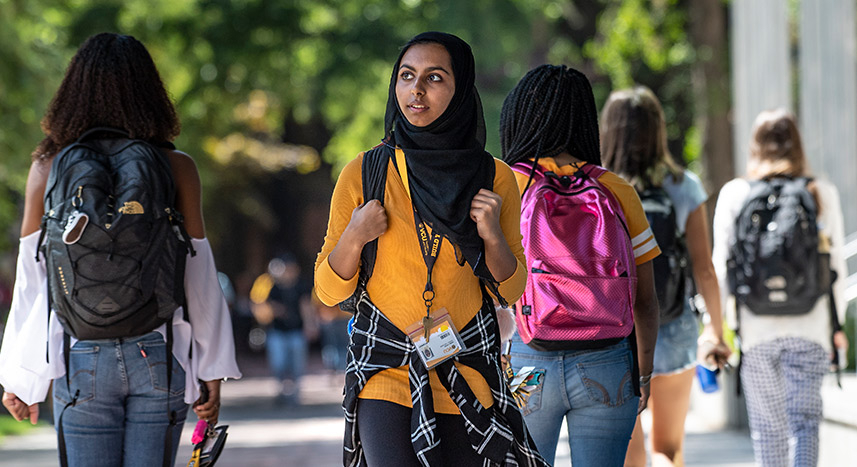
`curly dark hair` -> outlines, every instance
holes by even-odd
[[[60,87],[53,98],[41,123],[42,129],[46,136],[32,154],[34,160],[49,160],[63,147],[73,142],[89,129],[97,127],[109,127],[123,129],[133,138],[159,143],[172,142],[180,132],[180,123],[174,106],[165,89],[157,69],[145,46],[132,36],[109,33],[100,33],[87,39],[72,58]]]
[[[579,159],[597,165],[601,165],[597,111],[591,86],[584,74],[570,67],[550,65],[541,65],[527,73],[505,99],[500,116],[500,136],[503,159],[509,165],[531,158],[550,157],[566,152]]]

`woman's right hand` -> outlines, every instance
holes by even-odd
[[[329,255],[328,259],[331,269],[342,278],[346,279],[351,278],[357,273],[362,249],[366,244],[382,235],[388,229],[388,222],[385,209],[378,200],[370,200],[354,208],[351,218],[336,245]]]
[[[5,392],[2,397],[2,403],[16,420],[19,421],[29,418],[31,424],[35,425],[37,422],[39,414],[39,408],[38,404],[29,405],[29,406],[22,401],[13,393]]]
[[[347,234],[357,241],[361,247],[382,235],[387,230],[388,222],[386,212],[384,208],[378,200],[373,199],[358,206],[352,211],[352,215],[346,230]]]
[[[194,412],[200,420],[206,420],[211,426],[215,426],[218,421],[221,402],[220,399],[221,380],[204,381],[203,383],[206,387],[208,394],[207,399],[204,403],[199,400],[194,403],[193,408]]]
[[[732,353],[731,349],[725,343],[722,337],[717,335],[712,329],[710,325],[706,325],[702,333],[698,339],[697,356],[697,361],[711,368],[716,367],[724,367]]]

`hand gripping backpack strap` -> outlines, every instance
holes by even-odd
[[[387,167],[389,160],[389,153],[382,147],[378,147],[364,153],[361,172],[364,203],[376,198],[384,206],[384,201]],[[377,253],[378,240],[376,239],[365,245],[361,253],[362,265],[360,269],[361,285],[364,289],[372,274]]]
[[[364,203],[376,198],[383,206],[384,200],[387,170],[388,163],[390,158],[389,153],[384,146],[378,146],[364,153],[361,166],[361,178]],[[360,294],[365,291],[367,283],[373,272],[377,251],[378,240],[376,239],[364,245],[361,253],[360,266],[358,272],[358,283],[354,294],[339,305],[342,310],[352,313],[356,313],[356,303]]]

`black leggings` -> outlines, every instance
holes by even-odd
[[[392,402],[359,398],[357,412],[357,428],[367,462],[369,467],[420,467],[411,440],[411,419],[412,409]],[[437,422],[436,434],[441,440],[440,450],[443,461],[442,466],[467,467],[483,465],[483,460],[470,445],[463,419],[460,415],[436,414]]]

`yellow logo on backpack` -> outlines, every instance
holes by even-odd
[[[132,201],[128,202],[125,202],[123,207],[118,210],[119,213],[124,214],[143,214],[144,210],[143,206],[137,201]]]

